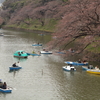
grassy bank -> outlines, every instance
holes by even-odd
[[[59,22],[55,19],[47,19],[42,22],[38,20],[34,20],[34,21],[31,19],[25,19],[24,22],[20,22],[20,24],[18,24],[6,25],[2,26],[8,28],[6,27],[11,28],[13,28],[27,30],[31,30],[29,31],[34,30],[37,31],[35,30],[41,31],[50,32],[54,32],[57,24]]]

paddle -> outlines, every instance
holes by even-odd
[[[18,90],[17,89],[9,86],[7,87],[10,88],[14,90]]]

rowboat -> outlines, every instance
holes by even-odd
[[[10,88],[4,89],[0,88],[0,92],[5,93],[11,93],[12,91],[12,89]]]
[[[67,54],[64,52],[55,52],[61,54]]]
[[[16,51],[13,55],[14,57],[23,58],[27,58],[28,56],[28,55],[25,51],[21,50]]]
[[[88,73],[100,75],[100,70],[98,69],[99,70],[95,69],[88,69],[87,71]]]
[[[23,68],[21,67],[15,66],[17,67],[9,67],[9,70],[18,70]]]
[[[27,53],[28,55],[37,56],[42,56],[39,54]]]
[[[83,63],[73,62],[69,61],[65,61],[66,64],[70,64],[78,66],[85,66],[86,65],[87,67],[88,63],[88,62]]]
[[[66,66],[61,67],[64,69],[62,70],[69,71],[76,71],[75,67],[73,66],[68,65]]]
[[[52,54],[52,51],[40,51],[41,54]]]
[[[42,44],[32,44],[32,46],[42,46]]]
[[[82,66],[82,69],[86,71],[86,70],[90,69],[94,69],[95,68],[91,65],[87,66]]]
[[[43,36],[46,34],[41,34],[43,33],[37,35]]]

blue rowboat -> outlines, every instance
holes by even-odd
[[[12,91],[12,89],[10,88],[4,89],[0,88],[0,92],[5,93],[11,93]]]
[[[96,69],[91,65],[87,66],[82,66],[82,69],[86,71],[89,69]]]
[[[69,64],[79,66],[87,66],[88,64],[88,62],[84,63],[73,62],[69,61],[65,61],[66,64]]]
[[[9,67],[9,70],[17,70],[22,69],[22,67]]]
[[[42,44],[32,44],[32,46],[42,46]]]
[[[42,55],[38,54],[27,53],[29,55],[36,56],[40,56]]]
[[[25,51],[21,50],[16,51],[13,55],[14,57],[23,58],[27,58],[28,56],[28,55]]]
[[[43,33],[37,35],[43,36],[46,34],[41,34]]]
[[[88,67],[86,66],[82,66],[82,69],[86,71],[87,69],[88,71]]]
[[[67,53],[61,52],[55,52],[61,54],[65,54]]]

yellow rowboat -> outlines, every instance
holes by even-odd
[[[93,69],[92,71],[92,69],[88,69],[87,72],[90,73],[100,75],[100,70]]]

